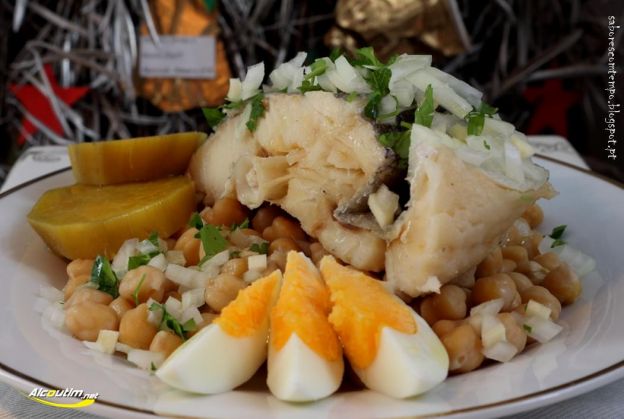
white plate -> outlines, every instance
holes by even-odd
[[[44,178],[4,194],[0,200],[2,219],[0,226],[0,264],[2,271],[0,299],[0,379],[28,393],[35,387],[72,388],[99,393],[99,400],[85,411],[115,417],[147,417],[155,412],[163,415],[221,417],[339,418],[348,417],[398,417],[428,415],[449,415],[459,417],[492,417],[532,409],[586,392],[624,376],[624,328],[620,325],[624,318],[624,268],[622,261],[624,229],[624,195],[620,186],[605,181],[589,173],[553,161],[538,159],[551,173],[551,181],[561,194],[551,201],[542,203],[545,213],[544,232],[559,224],[568,224],[568,242],[597,259],[599,273],[592,273],[584,279],[582,298],[564,309],[560,320],[565,330],[549,344],[533,346],[509,363],[495,365],[464,375],[452,377],[425,396],[408,400],[396,400],[368,391],[342,391],[323,401],[311,404],[296,405],[279,402],[268,393],[260,373],[253,384],[225,394],[212,396],[191,396],[170,390],[153,376],[132,367],[123,360],[104,355],[96,356],[76,340],[50,328],[33,309],[40,285],[52,285],[61,288],[65,280],[65,262],[50,253],[28,225],[25,216],[38,197],[47,189],[72,183],[72,174],[67,171]]]

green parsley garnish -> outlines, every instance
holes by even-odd
[[[193,227],[199,230],[203,227],[204,224],[202,219],[200,215],[196,212],[194,212],[191,216],[190,221],[189,219],[188,225],[189,227]]]
[[[151,259],[160,253],[159,251],[156,251],[145,254],[142,254],[134,256],[130,256],[128,260],[128,265],[127,269],[130,270],[137,268],[144,265],[147,265]]]
[[[230,230],[233,231],[237,229],[245,229],[249,228],[250,223],[248,218],[245,218],[245,219],[242,223],[238,224],[234,223],[231,225]]]
[[[226,116],[222,109],[238,109],[250,102],[251,107],[251,113],[249,119],[246,124],[247,128],[252,132],[255,131],[257,124],[257,120],[263,116],[265,111],[264,105],[262,101],[265,95],[261,92],[246,100],[227,103],[217,108],[202,108],[202,111],[210,127],[214,130],[215,128]]]
[[[478,109],[475,109],[467,114],[465,118],[468,121],[467,132],[468,135],[473,135],[478,136],[482,133],[484,125],[485,117],[487,116],[491,117],[498,112],[498,109],[487,104],[482,101]]]
[[[139,304],[139,301],[138,296],[140,289],[146,277],[146,276],[145,272],[141,277],[139,282],[134,291],[132,295],[136,306],[140,305]]]
[[[257,120],[263,116],[265,112],[265,108],[263,103],[264,95],[263,93],[259,93],[250,99],[251,109],[251,113],[249,119],[246,124],[249,131],[254,132],[257,126]]]
[[[95,260],[92,268],[90,282],[95,284],[97,289],[110,294],[113,298],[117,298],[119,294],[118,288],[119,284],[119,281],[112,268],[108,259],[102,256],[98,255]]]
[[[153,231],[149,236],[147,240],[155,246],[155,247],[159,249],[160,248],[159,237],[159,236],[157,231]]]
[[[353,93],[349,93],[345,98],[345,99],[347,102],[351,102],[359,96],[359,94],[355,92],[351,92]]]
[[[361,48],[356,51],[356,58],[352,64],[355,65],[365,66],[382,67],[383,63],[376,57],[373,47],[364,47],[366,48]]]
[[[211,128],[213,129],[225,118],[225,114],[223,112],[220,107],[218,108],[202,108],[203,115]]]
[[[389,68],[390,63],[384,65],[375,55],[373,47],[367,47],[356,50],[356,58],[353,62],[352,65],[366,66],[369,72],[365,79],[372,91],[367,98],[369,99],[364,109],[364,115],[372,119],[377,120],[381,116],[380,111],[381,100],[389,93],[389,82],[392,74]]]
[[[232,250],[234,251],[230,251],[230,259],[235,258],[236,258],[240,257],[241,253],[241,252],[237,250]]]
[[[559,225],[553,229],[550,235],[550,238],[554,239],[553,243],[551,244],[551,248],[557,247],[558,246],[565,245],[566,243],[562,238],[565,231],[567,227],[567,225]]]
[[[150,369],[152,372],[157,370],[157,369],[154,363],[152,361],[150,364]]]
[[[343,53],[341,49],[337,47],[335,49],[334,47],[330,53],[329,57],[332,62],[335,62],[339,57],[343,55]]]
[[[532,327],[526,324],[523,324],[523,328],[526,332],[530,334],[531,332],[532,334]]]
[[[199,237],[206,255],[199,263],[200,266],[212,257],[226,249],[228,245],[227,241],[221,234],[220,229],[210,224],[206,224],[199,230]]]
[[[159,327],[160,330],[167,330],[171,331],[180,337],[184,340],[186,340],[188,332],[195,330],[197,326],[194,320],[192,319],[189,320],[183,324],[182,324],[169,313],[168,312],[163,304],[153,303],[149,306],[149,310],[152,311],[162,310],[163,314]]]
[[[483,144],[486,149],[489,150],[491,149],[491,147],[487,141],[485,140],[483,140]]]
[[[415,123],[430,128],[433,120],[434,109],[433,94],[433,87],[429,84],[426,89],[424,98],[422,102],[418,107],[415,112]]]
[[[269,246],[269,242],[265,241],[261,243],[254,243],[250,246],[250,250],[257,253],[262,254],[268,254]]]
[[[407,167],[407,163],[409,155],[411,130],[406,130],[404,131],[390,132],[379,135],[378,141],[383,145],[392,149],[399,157],[399,167]]]
[[[302,82],[302,84],[298,89],[303,93],[308,91],[323,90],[318,84],[314,84],[313,82],[315,78],[325,73],[327,66],[327,62],[322,59],[316,59],[310,66],[310,73],[306,74]]]

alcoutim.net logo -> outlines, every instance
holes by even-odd
[[[45,405],[62,408],[80,408],[92,405],[98,397],[99,393],[86,393],[82,390],[69,388],[54,390],[42,388],[34,388],[28,395],[27,397],[32,400]],[[54,402],[55,397],[56,399],[63,398],[69,398],[80,399],[80,401],[74,403]]]

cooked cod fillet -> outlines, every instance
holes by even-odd
[[[374,126],[360,115],[364,104],[359,100],[349,102],[328,92],[315,91],[304,94],[268,94],[265,99],[266,112],[258,122],[257,128],[252,134],[245,126],[245,112],[227,119],[200,148],[192,159],[189,171],[199,190],[205,193],[208,205],[223,196],[235,196],[248,207],[255,208],[267,201],[278,205],[300,221],[302,228],[334,255],[357,268],[372,271],[383,271],[386,244],[384,239],[372,231],[342,224],[332,216],[336,208],[369,190],[371,184],[379,184],[379,179],[395,161],[394,153],[379,144]]]

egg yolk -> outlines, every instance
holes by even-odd
[[[356,368],[363,369],[371,365],[376,356],[383,327],[388,327],[406,334],[413,334],[417,332],[417,326],[410,308],[397,297],[393,295],[384,288],[381,282],[353,268],[342,266],[332,256],[325,256],[321,262],[321,273],[330,290],[333,307],[329,318],[343,345],[345,353],[351,364]]]
[[[334,361],[341,357],[340,343],[327,318],[331,307],[329,297],[329,293],[316,268],[303,254],[292,251],[288,254],[283,283],[278,300],[271,313],[271,343],[276,350],[280,350],[287,342],[294,332],[306,345],[317,354],[328,361]]]
[[[273,273],[263,278],[257,280],[252,284],[239,292],[236,298],[222,310],[221,315],[213,322],[219,325],[224,332],[233,337],[243,337],[251,335],[259,329],[268,318],[275,294],[275,288],[280,283],[281,275],[280,271],[274,271]]]

